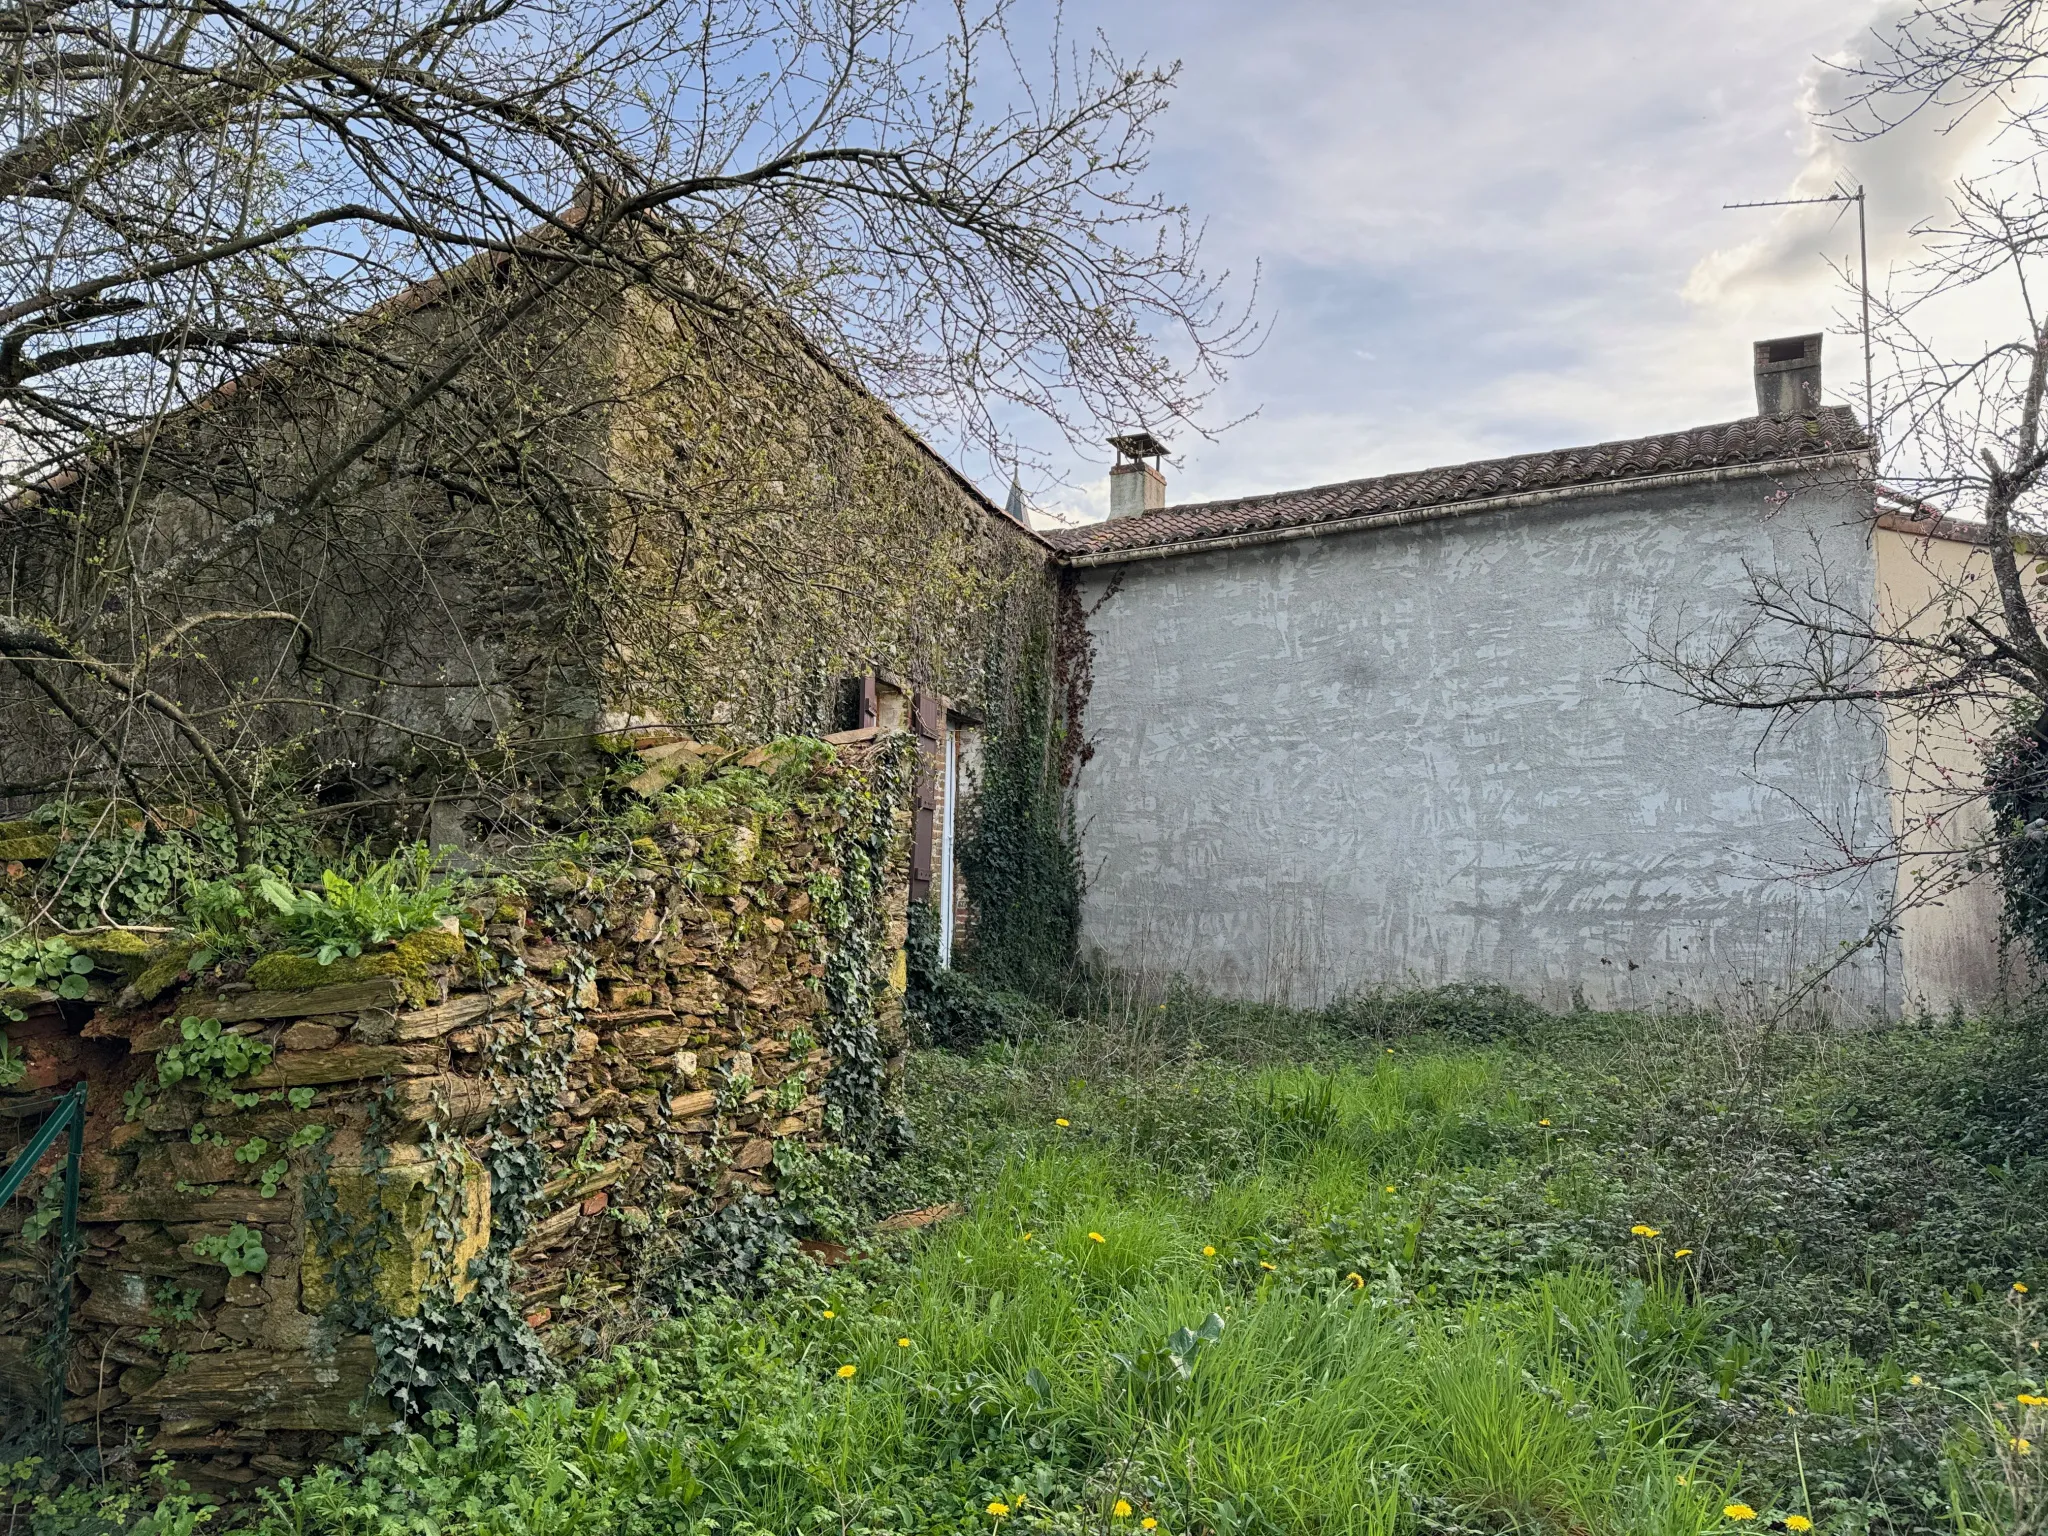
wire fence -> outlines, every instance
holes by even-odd
[[[64,1377],[69,1351],[70,1307],[78,1255],[78,1197],[86,1092],[82,1083],[61,1096],[0,1107],[0,1243],[0,1467],[38,1456],[47,1470],[57,1467],[63,1452]]]

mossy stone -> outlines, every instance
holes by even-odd
[[[153,1001],[173,984],[185,973],[193,956],[199,948],[197,941],[186,939],[161,945],[151,950],[131,983],[137,998],[144,1002]]]
[[[252,965],[245,978],[252,986],[269,991],[295,991],[388,977],[398,980],[407,1003],[423,1007],[434,1000],[435,989],[428,984],[429,969],[459,960],[466,950],[460,934],[438,927],[407,934],[389,948],[354,957],[341,957],[324,966],[312,955],[280,952],[264,956]]]
[[[98,969],[133,980],[151,963],[149,958],[158,946],[133,933],[118,929],[109,929],[72,937],[71,942],[76,951],[89,957]]]
[[[57,847],[57,837],[46,833],[29,833],[0,838],[0,862],[42,862],[53,857]]]

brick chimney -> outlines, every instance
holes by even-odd
[[[1771,416],[1813,413],[1821,405],[1821,362],[1822,334],[1815,334],[1759,341],[1754,344],[1754,375],[1758,416]]]
[[[1157,462],[1166,452],[1166,446],[1148,432],[1140,432],[1109,438],[1109,444],[1117,450],[1118,458],[1110,472],[1110,520],[1161,511],[1165,505],[1165,481]]]

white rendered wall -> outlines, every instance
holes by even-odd
[[[1787,876],[1828,856],[1817,822],[1868,846],[1888,828],[1883,731],[1870,711],[1830,709],[1766,734],[1762,718],[1706,709],[1633,682],[1647,633],[1674,635],[1741,619],[1748,567],[1827,573],[1836,590],[1874,591],[1868,482],[1838,472],[1824,484],[1759,478],[1631,493],[1081,572],[1094,655],[1077,804],[1087,875],[1083,941],[1110,962],[1152,975],[1183,974],[1232,996],[1310,1004],[1363,986],[1503,981],[1553,1006],[1741,1002],[1799,982],[1866,932],[1890,898],[1889,873],[1814,884]],[[1815,1000],[1844,1017],[1897,1011],[1896,957],[1881,946],[1842,966]]]

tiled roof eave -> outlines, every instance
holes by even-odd
[[[1057,562],[1072,569],[1114,565],[1408,525],[1494,511],[1609,497],[1629,492],[1809,472],[1830,467],[1857,467],[1870,474],[1870,447],[1861,445],[1791,457],[1774,457],[1751,462],[1721,463],[1702,468],[1626,475],[1463,499],[1450,499],[1313,520],[1296,521],[1134,545],[1096,549],[1058,548]]]

